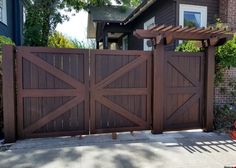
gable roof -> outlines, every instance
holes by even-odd
[[[123,21],[133,12],[134,8],[124,8],[120,6],[104,6],[100,7],[90,7],[90,13],[92,17],[93,21],[97,22],[100,21],[118,22],[122,22]]]

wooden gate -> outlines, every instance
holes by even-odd
[[[133,51],[121,51],[89,50],[67,49],[33,48],[28,47],[17,47],[16,57],[17,95],[17,134],[19,138],[53,136],[72,135],[96,133],[143,130],[151,128],[151,52]]]
[[[34,48],[25,47],[17,47],[16,58],[17,65],[16,69],[17,83],[17,130],[18,138],[66,135],[87,134],[89,133],[89,82],[88,76],[89,71],[88,67],[89,63],[88,50],[64,49]]]
[[[151,52],[135,51],[122,51],[100,50],[92,50],[91,53],[91,103],[90,107],[91,113],[91,132],[94,133],[128,131],[151,129],[151,83],[152,79],[151,74]]]
[[[164,80],[165,84],[165,93],[164,116],[164,130],[169,130],[199,128],[203,127],[203,113],[204,111],[203,104],[204,78],[204,53],[193,53],[171,52],[165,52],[165,73],[166,75]]]

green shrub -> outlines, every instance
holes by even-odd
[[[226,69],[232,67],[236,67],[236,34],[233,39],[228,41],[225,45],[218,47],[216,51],[216,82],[220,83],[221,82],[223,81],[223,73],[225,70]]]
[[[216,130],[224,129],[228,129],[232,127],[234,122],[236,119],[236,112],[234,108],[232,107],[234,106],[229,105],[225,105],[223,106],[215,106],[214,111],[214,126]]]
[[[176,47],[175,51],[184,52],[200,52],[200,47],[197,47],[197,42],[193,41],[184,41],[184,42],[180,44],[180,45]]]
[[[4,36],[0,36],[0,50],[2,50],[2,46],[6,44],[14,44],[10,38]]]
[[[49,38],[48,45],[49,47],[60,48],[77,48],[77,47],[73,42],[73,41],[65,36],[61,33],[57,32],[54,32]]]

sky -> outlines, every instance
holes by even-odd
[[[83,10],[77,13],[74,11],[70,12],[60,11],[64,14],[67,14],[69,17],[70,18],[69,21],[65,21],[61,24],[58,24],[56,30],[73,39],[76,39],[82,42],[82,41],[86,43],[87,43],[87,25],[88,13],[85,11]],[[76,15],[73,15],[74,14]]]
[[[61,24],[58,24],[56,30],[64,34],[65,35],[70,37],[70,38],[79,40],[81,43],[82,41],[87,44],[92,42],[88,42],[87,37],[87,26],[88,14],[85,10],[81,10],[81,11],[77,13],[73,10],[72,12],[65,12],[63,9],[60,13],[68,15],[70,17],[69,21],[65,21]],[[112,0],[112,5],[117,5],[116,1]],[[76,15],[73,15],[74,14]]]

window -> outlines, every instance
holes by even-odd
[[[124,50],[128,50],[128,36],[127,35],[123,37],[122,40],[122,49]]]
[[[144,25],[144,30],[150,29],[151,28],[155,26],[155,17],[152,17],[152,18],[145,22]],[[152,47],[148,47],[147,42],[149,39],[144,39],[143,46],[144,51],[148,51],[152,50]]]
[[[4,23],[5,24],[7,24],[7,12],[6,9],[7,11],[6,4],[6,0],[0,0],[0,21]]]
[[[207,25],[207,7],[205,6],[188,5],[184,4],[180,4],[179,24],[183,26],[183,27],[187,26],[192,27],[206,27]]]

